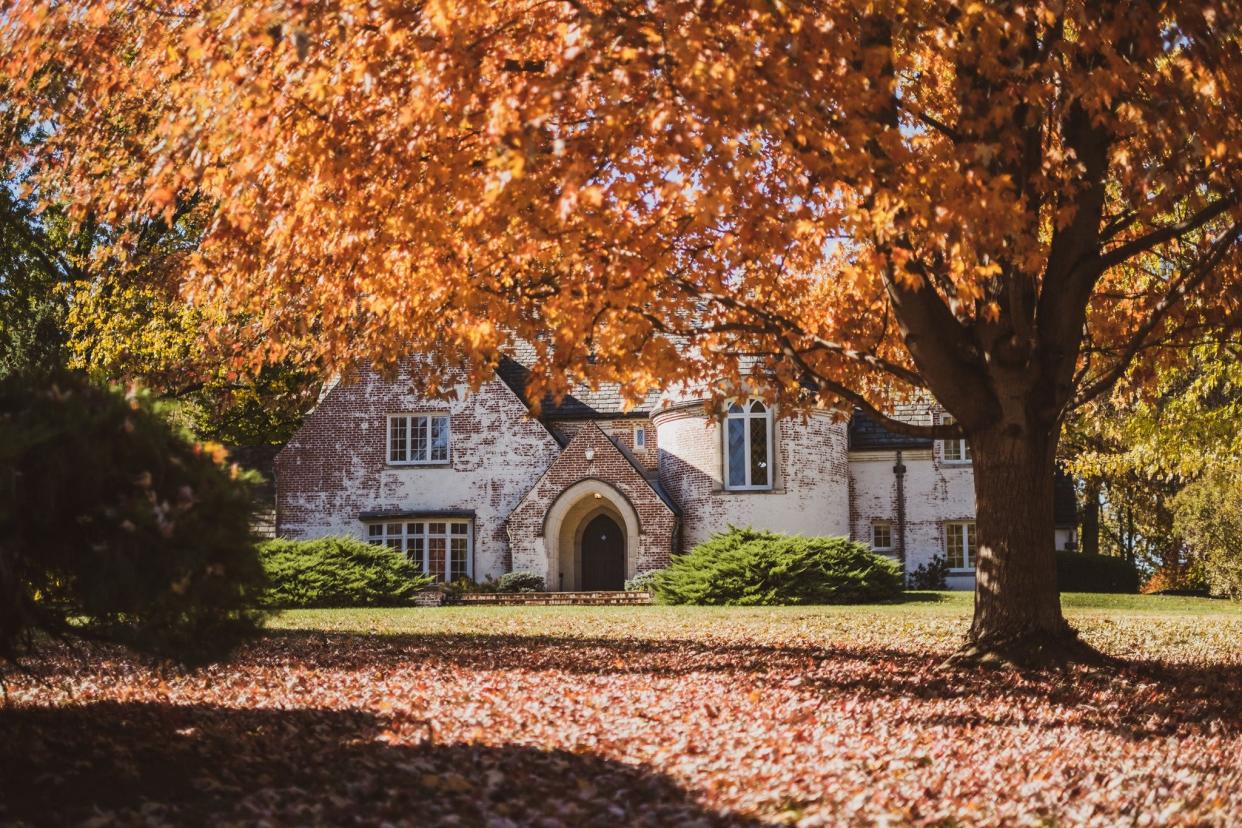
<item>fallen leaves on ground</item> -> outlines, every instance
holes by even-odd
[[[1138,661],[1121,671],[1025,675],[1007,671],[943,672],[935,668],[962,633],[962,617],[919,612],[687,611],[575,609],[567,611],[408,611],[339,617],[344,629],[274,629],[229,663],[186,674],[142,663],[115,649],[51,650],[26,673],[5,673],[10,698],[0,714],[0,822],[120,824],[248,823],[299,824],[377,823],[489,825],[844,824],[1231,824],[1242,814],[1242,617],[1099,616],[1075,619],[1091,643]],[[387,620],[404,632],[371,634]]]

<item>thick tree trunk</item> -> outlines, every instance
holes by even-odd
[[[1054,531],[1053,494],[1056,434],[1029,428],[1015,428],[1010,425],[970,434],[976,494],[976,585],[974,618],[965,647],[950,662],[957,664],[1007,664],[1026,667],[1080,661],[1099,661],[1099,654],[1081,642],[1062,614],[1057,583]]]

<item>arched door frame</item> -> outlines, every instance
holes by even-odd
[[[580,553],[582,532],[587,522],[602,511],[608,512],[622,528],[625,538],[625,578],[634,578],[639,552],[641,525],[637,511],[626,497],[613,486],[597,478],[587,478],[567,487],[548,508],[544,523],[544,538],[549,576],[548,588],[554,590],[574,590],[580,582],[580,560],[574,560]],[[566,552],[574,562],[571,572],[563,572],[562,560]],[[564,544],[572,544],[572,548],[564,549]],[[563,580],[564,573],[573,577]],[[570,531],[565,531],[568,519]]]

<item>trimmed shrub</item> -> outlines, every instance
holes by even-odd
[[[662,570],[650,570],[645,572],[639,573],[633,578],[625,581],[623,587],[625,591],[638,591],[655,592],[655,582],[658,575]]]
[[[1140,581],[1138,570],[1133,563],[1120,557],[1088,554],[1058,550],[1056,554],[1057,562],[1057,584],[1060,592],[1130,593],[1138,593]]]
[[[263,613],[256,608],[264,581],[250,533],[252,476],[229,464],[223,447],[195,443],[170,425],[146,394],[123,394],[94,384],[78,374],[52,376],[11,376],[0,382],[0,657],[16,658],[30,646],[32,631],[118,641],[148,652],[186,662],[216,659],[257,629]]]
[[[535,573],[519,571],[503,574],[496,582],[496,591],[502,593],[537,592],[545,591],[544,579]]]
[[[920,564],[910,575],[910,584],[913,589],[919,589],[942,590],[947,589],[948,566],[946,558],[942,555],[936,554],[925,564]]]
[[[661,601],[675,604],[752,605],[858,603],[891,600],[902,594],[902,576],[898,563],[871,550],[868,546],[842,538],[794,536],[766,531],[730,527],[729,531],[718,534],[684,555],[675,558],[669,567],[653,575],[654,588]]]
[[[260,559],[270,583],[263,604],[273,608],[305,608],[399,606],[412,603],[415,595],[432,584],[435,579],[421,573],[420,568],[400,551],[348,537],[327,537],[308,541],[272,540],[259,545]]]

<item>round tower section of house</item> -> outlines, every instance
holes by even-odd
[[[682,510],[681,550],[688,549],[732,525],[814,536],[849,535],[849,486],[847,426],[827,411],[816,410],[805,416],[781,417],[774,406],[757,399],[736,401],[716,419],[709,417],[703,400],[681,401],[656,412],[652,418],[657,433],[659,481]]]

